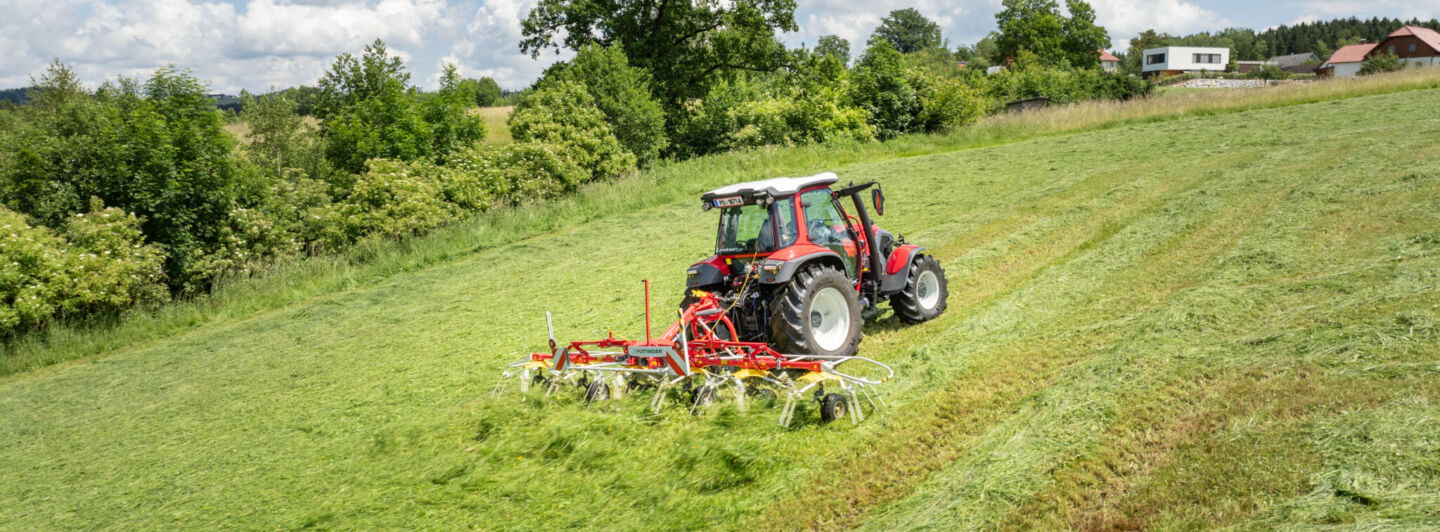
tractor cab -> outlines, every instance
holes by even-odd
[[[868,214],[857,193],[873,184],[848,187],[837,192],[830,187],[839,180],[834,173],[823,173],[811,177],[771,179],[727,186],[702,195],[702,209],[720,209],[714,256],[700,264],[708,267],[692,268],[690,288],[724,283],[725,278],[736,277],[748,268],[760,270],[758,282],[770,284],[785,282],[791,272],[782,271],[788,265],[798,265],[797,258],[822,258],[859,284],[871,264],[881,264],[893,251],[894,239],[889,233],[870,224]],[[853,199],[851,206],[859,216],[850,215],[841,199]],[[877,186],[872,196],[878,205],[883,205],[883,195]],[[870,254],[869,244],[873,239],[878,254]]]
[[[874,225],[861,192],[869,189],[876,214],[883,214],[884,194],[874,182],[833,189],[839,178],[831,172],[808,177],[783,177],[726,186],[701,195],[703,210],[719,210],[715,254],[687,269],[687,293],[682,307],[694,301],[696,291],[715,293],[725,302],[743,340],[768,340],[794,352],[817,354],[852,354],[859,339],[858,321],[842,328],[836,320],[859,320],[862,311],[904,292],[918,266],[929,271],[920,290],[935,296],[924,299],[929,304],[901,318],[910,321],[926,321],[943,310],[943,271],[935,278],[938,265],[922,261],[921,247],[907,244]],[[835,341],[808,335],[828,327],[848,331]],[[812,288],[823,286],[819,303],[812,302]]]

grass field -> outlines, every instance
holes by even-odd
[[[480,114],[484,120],[486,131],[484,142],[488,144],[507,144],[512,142],[507,123],[508,117],[514,106],[506,106],[502,107],[493,107],[477,108],[474,112]]]
[[[434,238],[463,242],[419,261],[401,252],[378,271],[292,290],[299,294],[170,326],[164,333],[76,343],[107,354],[0,378],[0,528],[416,528],[553,529],[1032,528],[1440,526],[1440,169],[1440,90],[1431,88],[1280,107],[1274,92],[1248,96],[1255,110],[1205,116],[1223,105],[1196,103],[1199,115],[1156,122],[1125,108],[1075,106],[1044,116],[998,118],[991,127],[1051,132],[1008,144],[977,131],[967,151],[943,149],[970,141],[915,139],[848,158],[817,148],[785,163],[765,163],[766,151],[714,159],[693,184],[673,184],[691,165],[660,168],[653,179],[595,189],[619,208],[568,200],[571,222],[527,222],[528,209],[510,213],[512,226],[480,221]],[[939,321],[903,328],[889,315],[867,327],[862,353],[895,365],[900,375],[886,387],[891,406],[860,426],[806,424],[786,432],[773,426],[777,409],[720,410],[697,420],[675,406],[659,417],[646,414],[644,398],[584,408],[572,396],[486,398],[500,365],[543,345],[543,310],[553,310],[562,340],[641,331],[640,278],[653,279],[659,294],[677,294],[687,263],[708,253],[715,220],[697,208],[692,189],[784,165],[813,169],[838,158],[841,179],[882,181],[890,203],[882,224],[930,247],[950,272],[950,309]],[[1135,120],[1095,128],[1109,110]]]

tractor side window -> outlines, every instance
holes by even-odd
[[[794,222],[794,214],[787,202],[783,202],[772,208],[755,205],[725,208],[721,212],[721,218],[718,230],[716,250],[718,254],[740,254],[770,251],[793,244],[798,232]],[[780,224],[778,233],[775,222],[778,218]],[[772,211],[776,215],[772,219]]]
[[[778,220],[779,236],[780,241],[773,249],[781,249],[795,244],[798,237],[798,228],[796,222],[796,214],[793,199],[787,199],[775,203],[773,219]]]
[[[857,256],[854,243],[849,237],[846,231],[848,223],[833,201],[830,189],[817,189],[800,194],[804,212],[807,234],[811,243],[830,249],[846,259],[845,264],[848,275],[853,275]]]
[[[812,243],[824,246],[834,243],[838,244],[846,238],[844,229],[847,224],[844,217],[840,213],[832,200],[830,191],[826,189],[819,189],[801,194],[802,203],[809,206],[804,207],[807,232]]]

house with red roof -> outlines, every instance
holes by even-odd
[[[1317,76],[1322,77],[1343,78],[1356,77],[1368,54],[1378,45],[1373,43],[1363,43],[1342,47],[1334,52],[1331,57],[1322,64],[1316,71]]]
[[[1100,64],[1103,69],[1108,72],[1116,72],[1119,68],[1120,59],[1104,49],[1099,49],[1100,59]]]
[[[1434,66],[1440,66],[1440,33],[1429,28],[1414,26],[1405,26],[1389,35],[1376,46],[1366,57],[1372,57],[1379,54],[1386,53],[1397,56],[1405,61],[1410,67]]]
[[[1440,66],[1440,32],[1428,28],[1415,26],[1404,26],[1389,35],[1379,43],[1350,45],[1338,49],[1316,72],[1318,76],[1339,78],[1356,76],[1365,60],[1381,54],[1395,55],[1412,67]]]

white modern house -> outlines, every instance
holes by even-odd
[[[1169,46],[1144,50],[1142,60],[1142,74],[1147,77],[1157,77],[1172,76],[1190,72],[1224,72],[1231,58],[1230,50],[1226,48]]]

